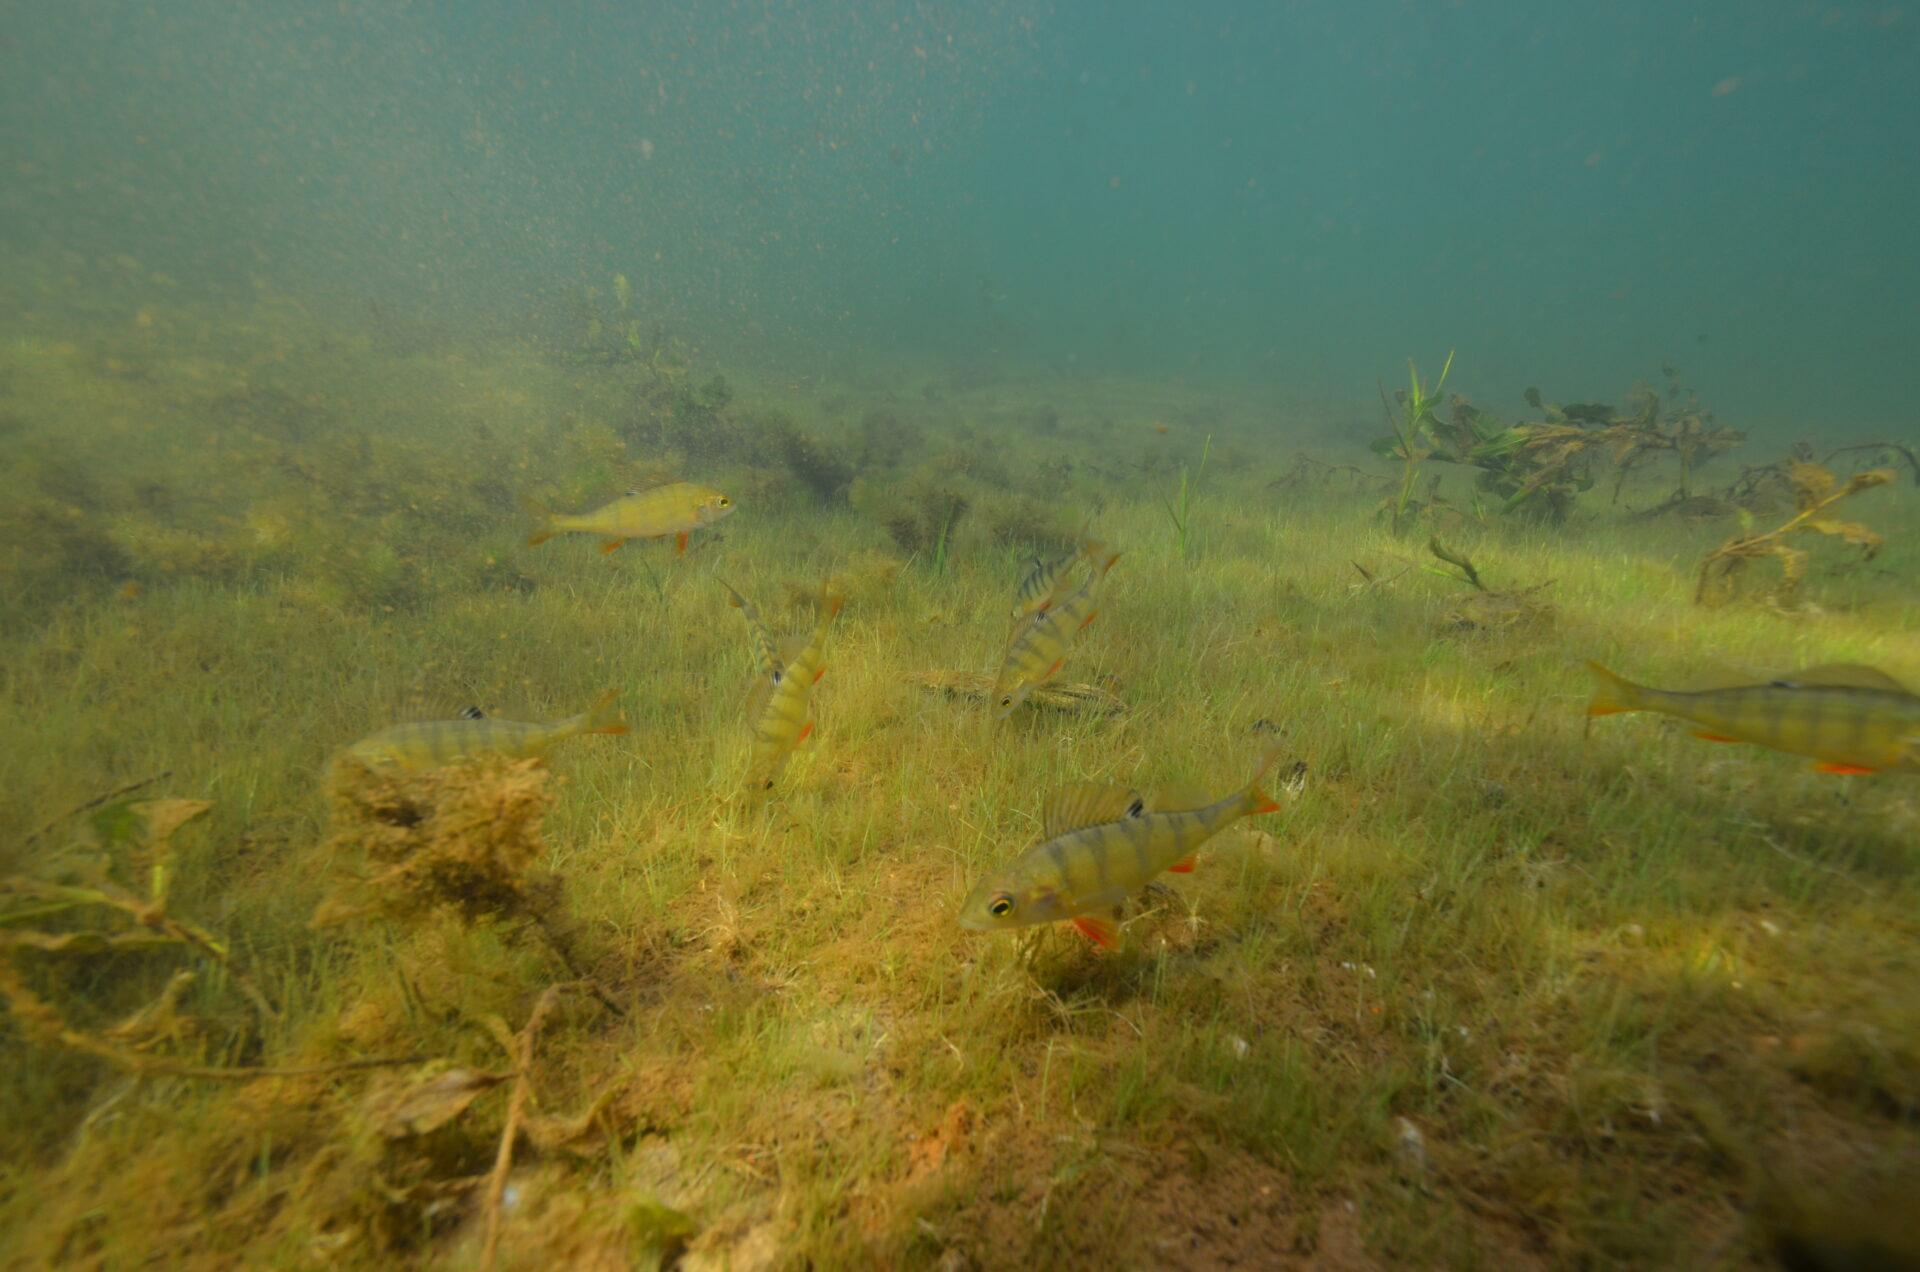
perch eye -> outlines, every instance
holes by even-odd
[[[1013,898],[1004,892],[993,897],[987,907],[989,914],[996,918],[1004,917],[1012,912],[1014,905]]]
[[[725,496],[721,496],[717,501],[717,506],[724,508],[729,507],[731,502],[729,498]]]

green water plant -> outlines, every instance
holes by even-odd
[[[1409,387],[1392,395],[1401,410],[1396,414],[1382,387],[1381,398],[1393,434],[1376,440],[1371,447],[1378,455],[1400,459],[1402,467],[1396,490],[1382,506],[1382,511],[1390,514],[1390,525],[1394,535],[1402,535],[1418,518],[1423,507],[1413,498],[1422,462],[1439,450],[1437,410],[1455,353],[1450,350],[1438,379],[1429,387],[1423,384],[1413,360],[1409,358]]]
[[[1185,464],[1181,464],[1178,486],[1162,501],[1173,525],[1181,558],[1186,560],[1190,554],[1191,498],[1200,476],[1204,473],[1210,455],[1212,436],[1210,432],[1204,440],[1202,454],[1198,466],[1190,472]]]

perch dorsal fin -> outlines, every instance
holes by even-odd
[[[1212,802],[1212,797],[1196,784],[1191,782],[1175,782],[1156,788],[1147,803],[1147,809],[1157,812],[1193,810],[1204,807]]]
[[[1769,679],[1767,676],[1744,672],[1726,666],[1716,666],[1686,676],[1678,691],[1699,693],[1741,688],[1750,688]]]
[[[1813,686],[1854,688],[1906,694],[1910,692],[1903,684],[1878,669],[1860,664],[1830,664],[1805,669],[1776,678],[1773,684],[1790,686]]]
[[[1146,803],[1137,792],[1127,787],[1089,782],[1064,785],[1050,797],[1043,809],[1043,835],[1050,839],[1075,830],[1143,815]]]
[[[470,720],[479,720],[485,718],[483,711],[478,706],[470,705],[461,709],[457,714],[459,719]]]

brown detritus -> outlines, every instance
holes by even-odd
[[[1784,523],[1769,532],[1736,536],[1711,552],[1702,560],[1695,595],[1696,603],[1723,602],[1736,594],[1738,576],[1750,563],[1772,557],[1780,563],[1781,579],[1769,598],[1777,608],[1790,608],[1804,579],[1810,553],[1788,545],[1789,535],[1808,532],[1834,537],[1861,549],[1864,560],[1875,556],[1885,540],[1879,534],[1860,523],[1837,521],[1825,515],[1834,505],[1862,491],[1894,481],[1892,469],[1873,469],[1851,475],[1843,485],[1828,468],[1798,458],[1787,460],[1784,471],[1794,493],[1798,511]]]
[[[1068,711],[1081,711],[1112,715],[1120,714],[1127,709],[1126,702],[1113,692],[1094,684],[1050,682],[1033,688],[1027,701],[1034,705]],[[984,703],[992,698],[994,687],[992,677],[978,673],[959,671],[909,673],[907,679],[926,688],[943,692],[951,696]]]

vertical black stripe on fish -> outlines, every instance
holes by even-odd
[[[1071,888],[1073,881],[1067,866],[1067,855],[1061,838],[1055,838],[1047,842],[1044,846],[1045,853],[1054,865],[1057,879],[1063,890]]]

